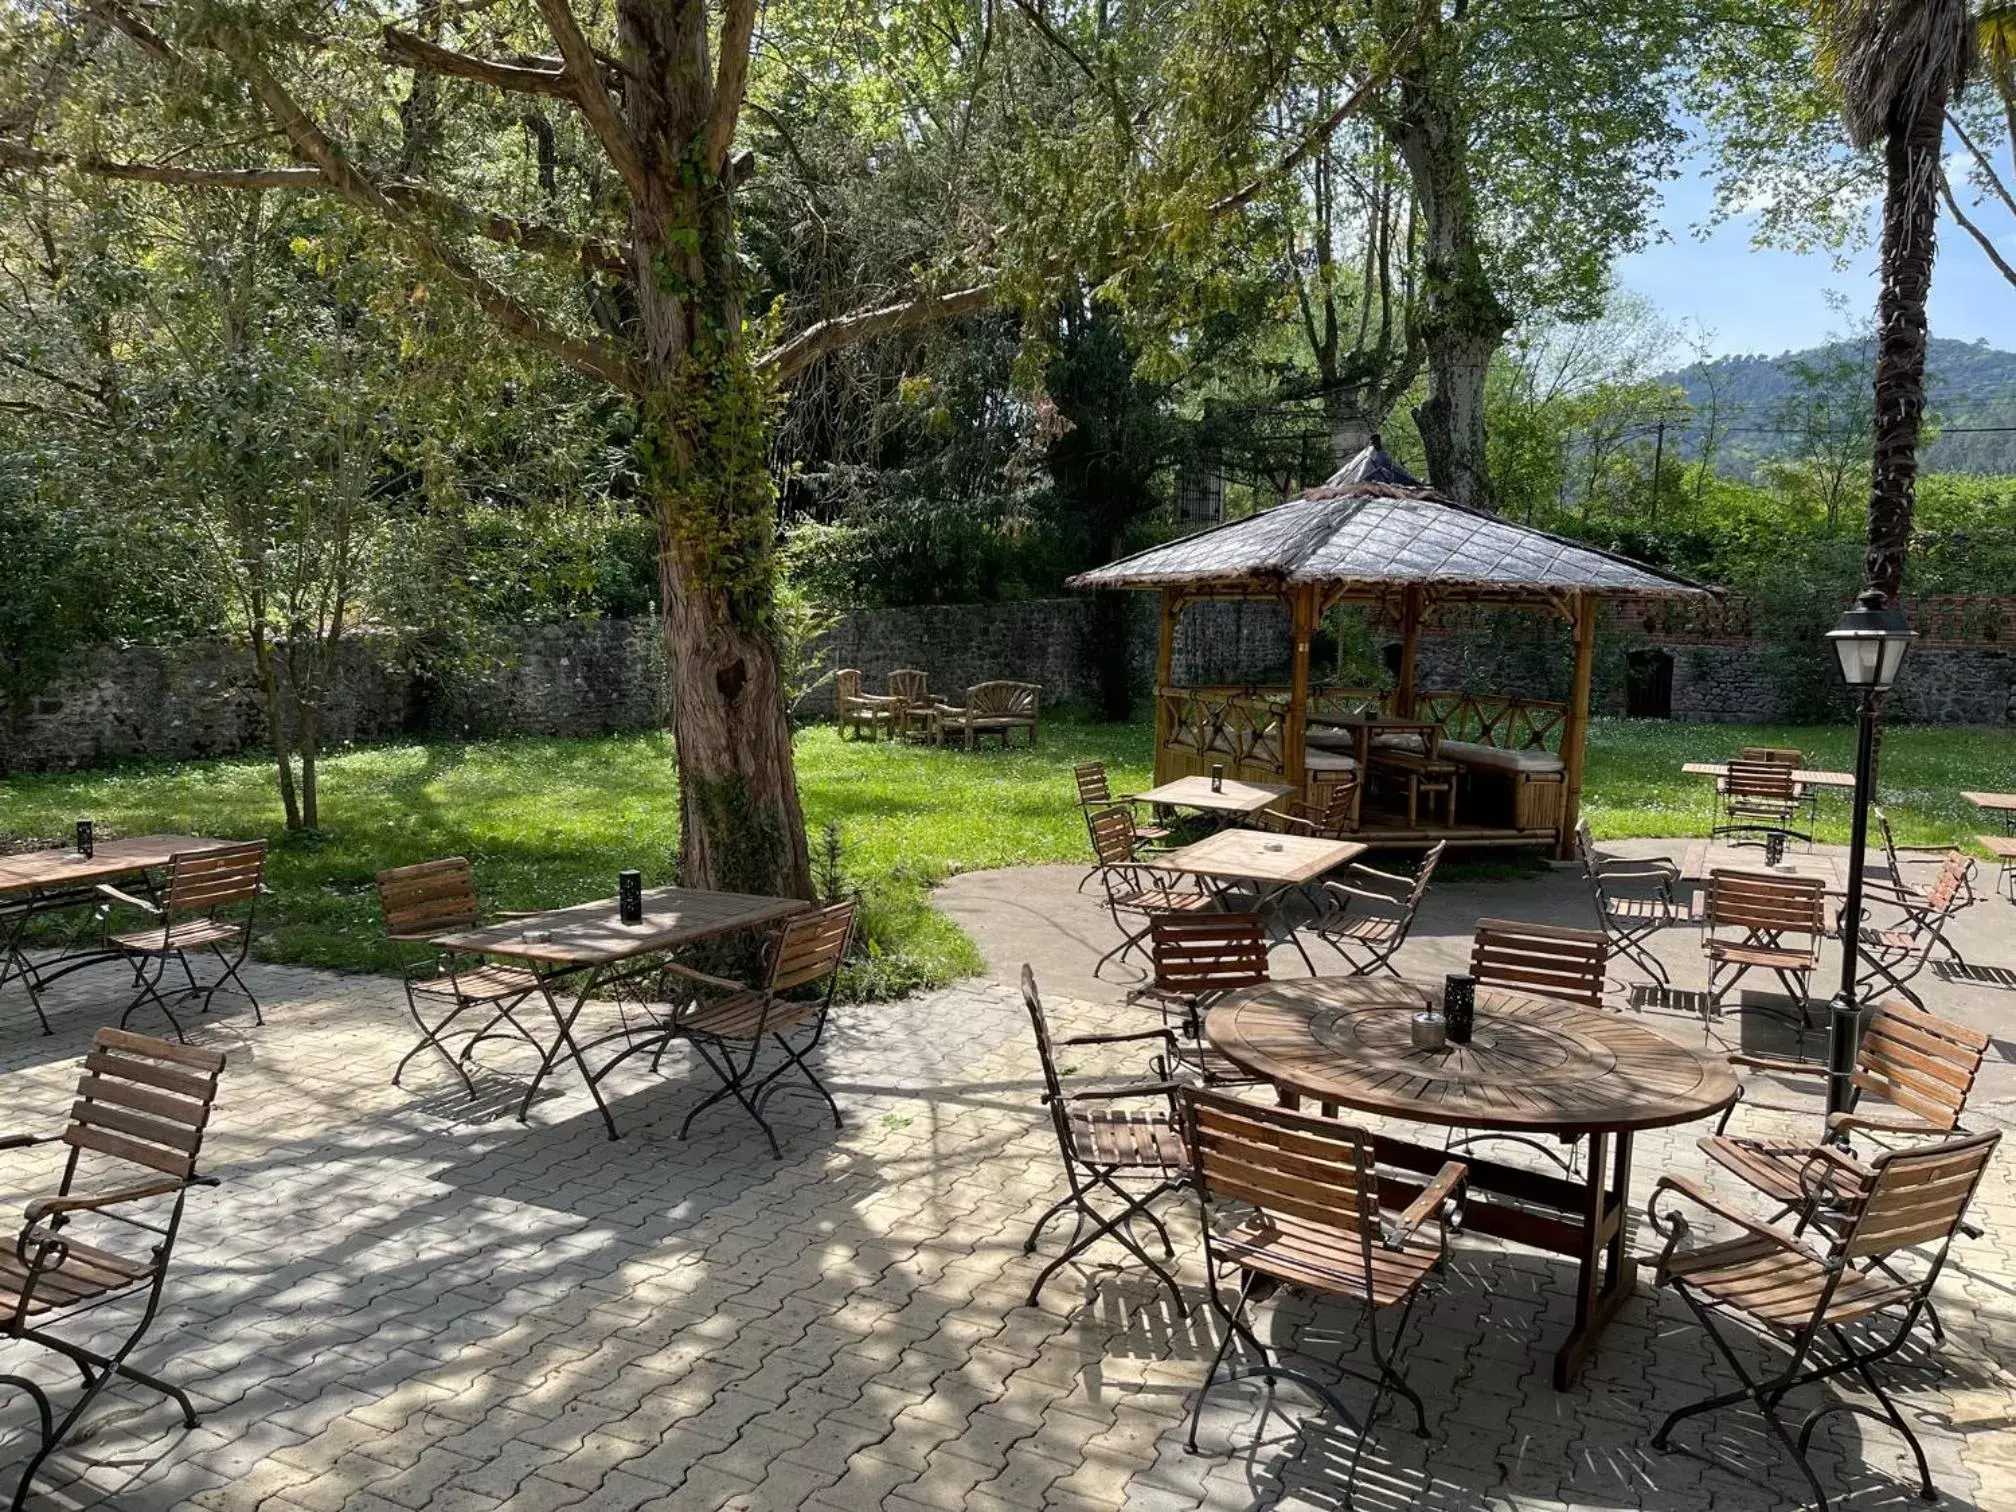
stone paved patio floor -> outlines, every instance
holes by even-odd
[[[34,1506],[342,1512],[675,1508],[1335,1508],[1398,1509],[1763,1508],[1794,1505],[1802,1484],[1753,1417],[1734,1411],[1680,1429],[1672,1455],[1647,1447],[1663,1411],[1724,1384],[1684,1308],[1649,1289],[1627,1305],[1574,1391],[1552,1391],[1548,1359],[1572,1312],[1568,1263],[1457,1234],[1449,1273],[1410,1327],[1401,1365],[1431,1406],[1428,1441],[1388,1408],[1354,1480],[1346,1475],[1356,1438],[1285,1387],[1270,1407],[1257,1383],[1214,1394],[1198,1457],[1183,1452],[1183,1417],[1216,1342],[1188,1202],[1171,1207],[1189,1315],[1133,1270],[1103,1264],[1061,1272],[1036,1308],[1025,1295],[1045,1256],[1024,1257],[1021,1238],[1062,1186],[1023,1008],[1006,983],[980,980],[894,1004],[841,1009],[824,1060],[848,1122],[836,1132],[810,1099],[785,1102],[782,1162],[735,1113],[715,1109],[682,1144],[676,1124],[705,1088],[689,1064],[621,1072],[610,1088],[625,1138],[608,1142],[579,1083],[562,1077],[521,1127],[511,1113],[528,1067],[500,1049],[473,1105],[445,1069],[418,1070],[399,1091],[388,1074],[411,1040],[395,983],[268,967],[250,973],[268,1008],[265,1028],[229,1004],[191,1035],[231,1054],[206,1165],[221,1185],[194,1195],[167,1304],[140,1359],[188,1385],[205,1418],[192,1432],[151,1392],[118,1385],[52,1465]],[[1947,1348],[1913,1353],[1895,1373],[1949,1507],[2016,1507],[2016,1339],[2016,1151],[2007,1151],[1977,1209],[1988,1236],[1965,1246],[1939,1291]],[[88,1035],[119,999],[105,976],[68,982],[43,1038],[13,995],[0,1008],[0,1083],[9,1130],[59,1127]],[[1822,1477],[1848,1509],[1912,1504],[1903,1445],[1882,1427],[1838,1416],[1823,1436]],[[1263,1311],[1269,1333],[1326,1350],[1361,1347],[1356,1313],[1284,1298]],[[1704,1173],[1690,1127],[1640,1140],[1638,1199],[1661,1168]],[[1143,1026],[1140,1010],[1080,999],[1051,1005],[1067,1033]],[[47,1149],[6,1155],[0,1183],[10,1205],[54,1180]],[[0,1394],[0,1466],[18,1467],[29,1446],[27,1403]],[[0,1344],[0,1366],[71,1388],[43,1357]],[[1699,1038],[1699,1022],[1669,1015],[1672,1033]],[[1480,884],[1470,917],[1503,900]]]

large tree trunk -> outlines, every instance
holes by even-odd
[[[1887,179],[1881,246],[1874,449],[1864,578],[1894,605],[1900,600],[1914,516],[1918,445],[1925,407],[1926,304],[1933,270],[1944,120],[1942,108],[1931,98],[1914,120],[1895,122],[1886,142]]]
[[[254,617],[249,627],[249,640],[259,684],[270,749],[275,763],[277,783],[283,805],[286,829],[291,832],[305,828],[297,797],[291,761],[291,745],[272,647],[262,622]]]
[[[626,110],[652,192],[633,201],[631,220],[636,262],[637,344],[646,378],[636,456],[659,527],[666,656],[681,795],[680,881],[687,886],[812,898],[814,893],[773,639],[774,508],[765,445],[771,394],[744,345],[742,296],[730,185],[699,168],[713,90],[705,7],[621,0],[618,37],[625,64],[649,84],[628,88]]]
[[[1407,166],[1419,206],[1424,267],[1416,322],[1429,373],[1429,397],[1414,410],[1431,482],[1458,501],[1479,508],[1496,508],[1486,459],[1485,384],[1490,364],[1512,323],[1485,270],[1478,245],[1477,209],[1469,174],[1467,133],[1456,102],[1452,39],[1439,34],[1423,45],[1418,62],[1401,73],[1400,107],[1381,116],[1385,130]]]

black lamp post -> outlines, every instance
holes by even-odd
[[[1856,989],[1864,867],[1872,783],[1877,702],[1892,687],[1913,634],[1902,611],[1888,608],[1881,590],[1866,589],[1827,636],[1838,654],[1846,684],[1858,694],[1858,730],[1847,888],[1841,927],[1843,960],[1840,988],[1830,1006],[1829,1079],[1827,1105],[1829,1113],[1847,1110],[1861,1018]]]

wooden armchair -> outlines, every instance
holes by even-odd
[[[1354,1478],[1365,1439],[1389,1388],[1413,1405],[1417,1435],[1427,1437],[1424,1402],[1394,1367],[1389,1352],[1403,1340],[1412,1308],[1429,1276],[1444,1267],[1451,1208],[1459,1199],[1468,1169],[1461,1161],[1446,1162],[1406,1209],[1389,1222],[1383,1217],[1371,1135],[1348,1124],[1243,1100],[1224,1093],[1185,1087],[1179,1097],[1200,1202],[1208,1294],[1224,1325],[1222,1342],[1193,1403],[1187,1446],[1196,1453],[1198,1424],[1206,1397],[1219,1382],[1254,1377],[1294,1380],[1317,1394],[1346,1423],[1362,1423],[1347,1479]],[[1356,1420],[1325,1382],[1286,1368],[1260,1340],[1245,1315],[1249,1304],[1266,1290],[1283,1285],[1359,1303],[1366,1309],[1365,1332],[1376,1370],[1367,1373],[1333,1360],[1324,1363],[1375,1385],[1372,1405]],[[1250,1368],[1223,1369],[1235,1340],[1257,1357]],[[1390,1343],[1381,1338],[1379,1315],[1398,1309]],[[1438,1228],[1433,1247],[1413,1242],[1420,1229],[1432,1220]],[[1231,1274],[1240,1278],[1235,1291],[1226,1284]]]
[[[1344,879],[1325,880],[1320,900],[1321,909],[1313,927],[1317,936],[1345,959],[1353,976],[1369,975],[1380,970],[1399,975],[1391,960],[1406,941],[1448,842],[1438,841],[1427,849],[1413,877],[1382,871],[1360,862],[1345,867]]]
[[[1715,870],[1709,876],[1703,900],[1701,949],[1709,964],[1708,992],[1703,1007],[1704,1019],[1722,1013],[1722,996],[1753,968],[1772,971],[1798,1006],[1790,1021],[1802,1040],[1809,1027],[1810,980],[1818,965],[1821,941],[1829,931],[1824,881],[1814,878]],[[1753,1007],[1748,1010],[1786,1018],[1774,1010]]]
[[[127,1362],[157,1316],[190,1187],[216,1184],[198,1173],[198,1158],[226,1059],[222,1053],[101,1027],[84,1062],[68,1126],[58,1135],[0,1137],[0,1150],[60,1142],[69,1148],[55,1194],[29,1203],[19,1236],[0,1253],[0,1336],[40,1346],[66,1358],[84,1376],[83,1394],[58,1421],[48,1391],[25,1376],[0,1375],[0,1382],[23,1390],[36,1405],[42,1441],[24,1467],[11,1504],[16,1512],[26,1504],[35,1477],[114,1377],[135,1382],[174,1400],[190,1429],[200,1420],[182,1389]],[[140,1317],[122,1336],[108,1337],[98,1304],[127,1295],[145,1298]],[[88,1346],[54,1327],[89,1313]],[[116,1235],[139,1230],[142,1254],[119,1245]],[[78,1226],[93,1234],[91,1244],[76,1237]]]
[[[410,1060],[432,1048],[458,1074],[472,1099],[477,1092],[464,1064],[477,1043],[497,1033],[499,1023],[543,1052],[543,1047],[519,1022],[514,1011],[523,1000],[542,991],[540,978],[528,969],[493,964],[434,946],[438,937],[479,925],[481,914],[470,865],[466,858],[452,857],[377,872],[375,881],[382,915],[391,941],[424,949],[424,958],[408,966],[402,977],[409,1013],[422,1037],[396,1065],[392,1083],[397,1087]],[[487,1023],[470,1037],[460,1056],[451,1053],[442,1040],[456,1021],[473,1008],[488,1013]],[[426,1012],[442,1015],[430,1024]]]
[[[1647,943],[1661,931],[1687,921],[1690,912],[1677,901],[1673,890],[1680,879],[1680,868],[1666,857],[1637,860],[1604,856],[1597,848],[1586,820],[1576,825],[1576,848],[1601,929],[1612,949],[1642,967],[1662,989],[1670,984],[1666,969]]]
[[[836,671],[834,681],[836,726],[841,735],[852,734],[858,740],[864,731],[870,739],[894,731],[897,702],[886,697],[862,693],[862,672],[852,668]]]
[[[1674,1426],[1690,1417],[1748,1401],[1801,1471],[1821,1512],[1827,1508],[1827,1497],[1807,1453],[1814,1430],[1828,1415],[1850,1411],[1886,1424],[1902,1436],[1914,1455],[1924,1501],[1938,1499],[1925,1456],[1909,1421],[1885,1390],[1875,1367],[1903,1351],[1920,1316],[1929,1313],[1933,1289],[2001,1135],[1994,1131],[1884,1154],[1866,1168],[1835,1151],[1835,1159],[1853,1166],[1860,1195],[1825,1245],[1757,1220],[1681,1176],[1661,1177],[1646,1208],[1649,1223],[1666,1241],[1655,1262],[1654,1284],[1677,1291],[1741,1384],[1739,1388],[1673,1410],[1651,1439],[1654,1449],[1666,1450]],[[1848,1398],[1826,1399],[1800,1422],[1796,1437],[1779,1413],[1795,1388],[1852,1372],[1874,1398],[1875,1409]],[[1745,1317],[1774,1341],[1777,1367],[1753,1376],[1717,1327],[1717,1317]],[[1735,1238],[1696,1244],[1682,1201],[1734,1227]],[[1909,1275],[1882,1259],[1912,1249],[1924,1258]]]
[[[108,899],[156,918],[156,925],[108,936],[107,945],[128,957],[134,971],[135,995],[120,1015],[123,1028],[133,1012],[150,1002],[161,1010],[181,1040],[183,1030],[168,1001],[200,998],[199,1012],[207,1013],[216,993],[229,982],[251,1003],[256,1023],[264,1025],[261,1007],[239,972],[249,952],[258,899],[263,895],[267,847],[263,840],[171,856],[166,889],[160,905],[100,883],[98,890]],[[220,965],[220,975],[207,985],[199,983],[191,966],[190,953],[206,949]],[[160,982],[171,959],[178,964],[187,985],[162,994]]]
[[[1013,730],[1025,730],[1030,744],[1035,745],[1041,689],[1037,684],[996,680],[975,685],[967,690],[964,706],[956,708],[940,705],[932,711],[933,726],[939,744],[956,735],[970,751],[985,735],[997,736],[1005,747]]]
[[[924,671],[915,669],[898,669],[887,674],[886,695],[892,706],[892,725],[895,734],[929,736],[932,732],[931,716],[935,702],[928,690],[928,676]]]
[[[1806,800],[1792,768],[1779,761],[1747,761],[1739,758],[1727,764],[1727,773],[1718,786],[1720,813],[1712,832],[1716,836],[1762,835],[1778,830],[1811,846],[1811,832],[1799,832],[1791,826]]]
[[[1111,962],[1141,949],[1141,942],[1149,936],[1155,918],[1162,914],[1214,911],[1218,904],[1209,892],[1177,888],[1166,878],[1156,875],[1140,854],[1130,809],[1116,805],[1089,813],[1087,821],[1095,856],[1095,872],[1101,883],[1108,912],[1122,936],[1121,942],[1099,959],[1094,968],[1095,977]]]

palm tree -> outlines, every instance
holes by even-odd
[[[1842,119],[1851,143],[1859,149],[1883,143],[1886,171],[1880,255],[1874,451],[1865,564],[1866,583],[1898,602],[1913,519],[1918,444],[1925,406],[1926,301],[1933,267],[1945,110],[1964,84],[1975,50],[1975,23],[1966,0],[1810,0],[1820,34],[1820,61],[1840,90]]]

